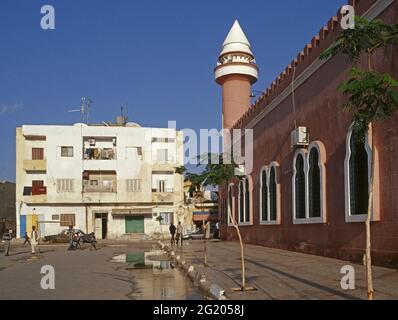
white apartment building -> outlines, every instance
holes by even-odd
[[[141,237],[168,234],[169,221],[184,221],[183,190],[183,176],[175,173],[175,168],[183,165],[183,132],[172,129],[163,128],[144,128],[134,123],[118,124],[88,125],[79,123],[71,126],[35,125],[26,125],[16,129],[16,207],[17,235],[21,237],[31,230],[32,224],[37,226],[41,236],[59,233],[70,225],[85,232],[95,232],[98,239],[107,239]]]

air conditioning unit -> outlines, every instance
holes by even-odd
[[[291,134],[291,143],[292,147],[299,146],[308,146],[309,144],[309,134],[307,128],[308,127],[298,127],[292,131]]]

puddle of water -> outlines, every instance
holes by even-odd
[[[190,280],[176,268],[166,255],[160,250],[153,250],[146,252],[140,252],[121,254],[112,258],[112,261],[119,263],[128,263],[126,269],[132,272],[134,276],[135,284],[137,288],[129,297],[135,299],[173,300],[202,300],[204,296],[195,288]]]
[[[43,258],[43,256],[39,255],[31,255],[25,258],[23,259],[28,262],[33,261],[37,261]]]

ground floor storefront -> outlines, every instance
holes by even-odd
[[[20,212],[17,212],[17,237],[23,238],[25,233],[30,233],[34,225],[42,236],[58,234],[72,225],[75,229],[79,229],[86,233],[94,232],[97,239],[126,239],[144,237],[148,236],[160,238],[169,235],[169,226],[171,222],[176,223],[181,220],[184,220],[184,215],[173,206],[155,206],[147,205],[143,206],[113,205],[64,205],[28,206],[24,204],[21,208]]]

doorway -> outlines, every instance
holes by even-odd
[[[95,213],[95,237],[98,239],[106,239],[107,235],[108,221],[108,214],[107,212],[103,212],[101,213]]]
[[[126,216],[125,219],[125,229],[126,234],[133,233],[144,233],[144,216]]]

